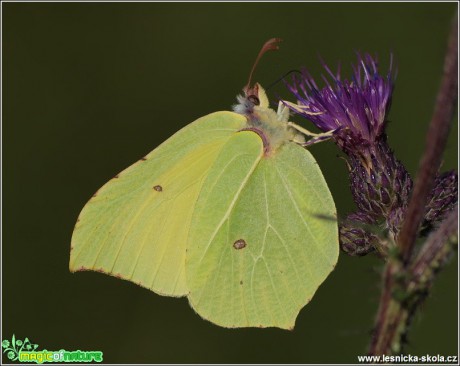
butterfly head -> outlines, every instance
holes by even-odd
[[[255,110],[259,109],[265,109],[269,108],[269,102],[265,91],[259,83],[255,83],[252,87],[245,86],[243,89],[243,94],[237,96],[238,103],[233,106],[233,110],[237,113],[242,114],[250,118],[250,116],[254,114]]]
[[[284,104],[280,102],[276,111],[271,108],[265,91],[259,83],[252,84],[252,76],[260,58],[269,50],[277,50],[281,39],[274,38],[267,41],[262,48],[258,55],[249,75],[249,78],[242,95],[237,96],[238,103],[233,106],[233,110],[237,113],[244,115],[247,119],[247,129],[253,130],[263,137],[266,152],[273,152],[284,143],[288,141],[303,142],[303,137],[290,127],[288,122],[289,118],[289,110]]]
[[[238,103],[233,106],[233,110],[237,113],[244,115],[247,119],[247,129],[256,130],[265,137],[262,139],[270,145],[266,150],[274,151],[285,142],[290,141],[294,141],[300,143],[304,143],[304,137],[289,126],[289,109],[280,101],[277,111],[270,108],[269,101],[265,91],[260,84],[255,83],[253,87],[244,87],[242,95],[237,96]]]
[[[232,107],[234,111],[249,117],[253,114],[256,108],[260,108],[265,109],[269,108],[269,101],[263,88],[257,83],[252,84],[252,76],[257,65],[262,56],[267,52],[271,50],[278,50],[279,46],[277,45],[281,42],[281,38],[272,38],[265,43],[258,54],[250,72],[248,81],[246,85],[243,89],[243,95],[237,96],[238,104]]]

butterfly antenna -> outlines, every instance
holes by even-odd
[[[265,43],[261,49],[254,63],[250,73],[249,76],[248,82],[244,88],[244,90],[248,90],[250,87],[252,79],[253,74],[258,63],[262,56],[267,52],[271,50],[278,50],[279,48],[278,44],[283,40],[279,38],[273,38],[265,42]]]
[[[294,69],[289,71],[279,78],[270,84],[265,90],[268,90],[274,86],[278,83],[283,80],[289,75],[293,73],[303,74],[302,73],[300,70]]]

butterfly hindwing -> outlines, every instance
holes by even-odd
[[[189,299],[192,306],[202,317],[224,327],[269,327],[292,328],[298,313],[310,300],[318,287],[333,269],[338,257],[337,225],[335,221],[335,205],[317,163],[308,151],[293,143],[285,144],[268,156],[263,156],[261,141],[255,133],[245,132],[246,136],[240,133],[225,146],[209,172],[204,184],[210,190],[200,193],[193,217],[186,261],[186,275],[190,292]]]

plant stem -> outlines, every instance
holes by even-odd
[[[409,262],[421,222],[425,213],[425,209],[429,194],[432,188],[439,168],[449,132],[450,126],[455,108],[455,104],[457,97],[458,75],[458,38],[457,34],[458,24],[458,19],[456,16],[451,29],[445,60],[443,76],[440,89],[438,93],[436,103],[426,139],[426,147],[422,158],[409,205],[406,212],[406,218],[403,223],[401,231],[397,239],[398,246],[400,247],[403,261],[405,265]]]
[[[394,341],[401,338],[398,324],[400,320],[405,320],[407,315],[399,302],[394,299],[393,294],[395,273],[398,273],[400,267],[395,263],[388,263],[385,268],[384,277],[384,283],[383,290],[381,295],[379,308],[376,322],[368,354],[375,355],[389,354],[398,351],[397,346]]]
[[[405,269],[402,262],[397,258],[391,258],[385,269],[383,290],[373,336],[368,354],[377,355],[397,353],[402,351],[406,334],[412,318],[418,307],[426,297],[437,273],[447,261],[457,248],[458,238],[458,207],[456,207],[449,214],[438,229],[429,236],[420,252],[409,268]]]
[[[458,207],[456,206],[452,212],[445,218],[438,230],[431,234],[426,241],[422,249],[414,260],[408,272],[412,275],[409,279],[409,291],[419,290],[430,286],[436,273],[446,262],[451,254],[457,249],[458,241]]]
[[[440,165],[447,139],[457,97],[457,66],[458,62],[457,51],[458,40],[457,36],[458,20],[456,16],[451,29],[444,66],[444,72],[433,115],[427,135],[425,152],[422,157],[414,188],[400,233],[396,239],[397,247],[400,251],[395,255],[390,255],[384,270],[382,291],[374,329],[368,354],[375,355],[398,353],[402,351],[405,338],[412,317],[420,304],[426,296],[436,273],[457,247],[455,243],[458,238],[457,215],[457,207],[449,215],[437,230],[427,239],[417,257],[413,259],[412,253],[418,234],[420,225],[425,213],[426,203]]]

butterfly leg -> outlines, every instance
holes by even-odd
[[[314,133],[292,122],[288,122],[288,126],[289,126],[295,129],[305,135],[305,136],[312,137],[311,139],[305,142],[301,143],[299,143],[303,146],[307,146],[323,141],[330,139],[333,135],[336,130],[331,130],[327,132],[321,133]],[[298,143],[300,142],[298,141],[293,141]]]

